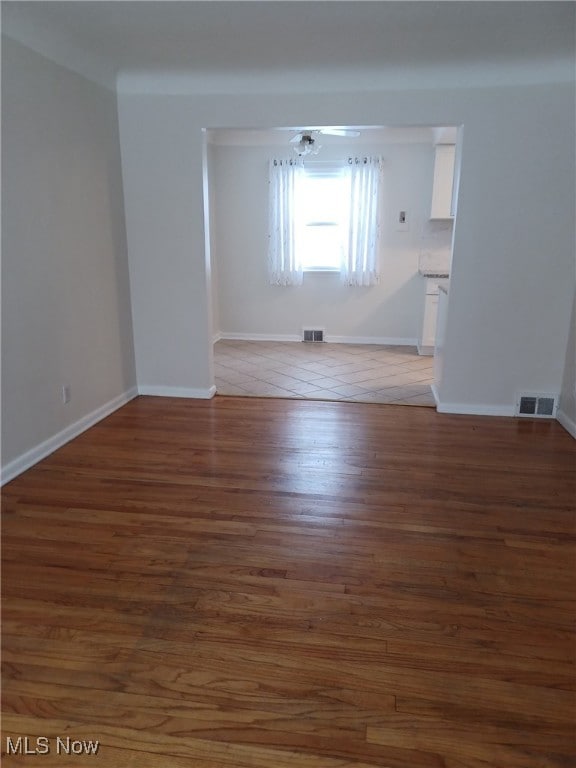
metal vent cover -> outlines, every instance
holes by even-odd
[[[555,418],[557,407],[557,396],[548,394],[521,394],[517,400],[516,415],[521,417],[542,418]]]
[[[302,340],[305,342],[324,342],[324,329],[303,329],[303,333]]]

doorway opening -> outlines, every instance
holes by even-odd
[[[434,406],[434,339],[439,283],[449,284],[452,260],[452,239],[458,189],[457,176],[459,130],[455,127],[413,126],[338,126],[334,134],[310,127],[207,130],[207,172],[210,208],[209,219],[215,383],[219,395],[301,398]],[[345,285],[331,260],[320,254],[299,285],[275,286],[268,279],[269,198],[269,165],[274,158],[297,158],[310,168],[331,168],[369,155],[383,158],[383,180],[379,203],[379,282],[369,287]],[[317,151],[301,158],[296,137],[313,136]],[[325,343],[303,343],[303,329],[323,329]],[[428,300],[432,278],[437,282],[435,300]],[[314,221],[311,236],[317,239],[322,221]],[[330,236],[334,238],[336,227],[333,221]]]

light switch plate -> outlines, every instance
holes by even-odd
[[[409,225],[410,221],[410,216],[408,210],[400,210],[397,214],[396,219],[396,223],[395,230],[403,232],[405,231],[409,231],[410,227]]]

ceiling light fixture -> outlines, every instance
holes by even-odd
[[[314,155],[318,154],[319,150],[321,149],[321,145],[318,145],[313,137],[309,134],[303,134],[299,142],[294,148],[294,150],[299,156]]]

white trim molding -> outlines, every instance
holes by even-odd
[[[515,417],[514,406],[502,406],[483,404],[457,403],[449,403],[441,402],[439,398],[437,389],[435,384],[431,384],[431,389],[435,400],[438,413],[487,416],[504,417]]]
[[[180,387],[158,386],[138,386],[138,395],[181,398],[196,399],[212,399],[216,393],[216,386],[214,385],[208,388],[192,388]]]
[[[514,417],[514,406],[500,406],[484,404],[456,403],[437,403],[437,411],[440,413],[468,415],[490,416],[501,417]]]
[[[298,342],[296,341],[302,341],[302,337],[294,334],[266,334],[244,333],[237,333],[221,332],[219,337],[223,340],[257,341]]]
[[[417,338],[407,337],[375,337],[353,336],[325,335],[325,343],[348,344],[383,345],[398,346],[417,346]],[[221,332],[220,339],[227,340],[264,341],[295,342],[302,342],[302,336],[294,334],[265,334],[243,333],[235,333]],[[306,328],[314,328],[318,326],[312,325],[306,326]]]
[[[0,484],[4,485],[84,432],[88,429],[120,408],[138,395],[138,390],[134,387],[104,404],[88,414],[69,425],[59,432],[8,463],[2,467]]]
[[[380,337],[348,336],[336,336],[326,335],[326,342],[331,343],[356,344],[363,345],[375,345],[398,346],[416,346],[417,342],[417,338],[405,337]]]
[[[572,419],[562,410],[558,408],[556,415],[556,419],[567,432],[576,440],[576,422]]]

